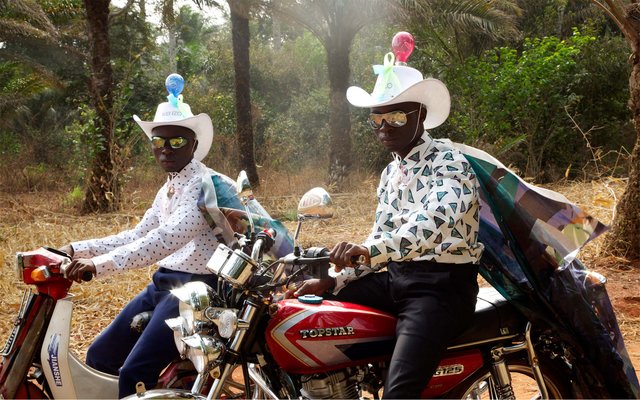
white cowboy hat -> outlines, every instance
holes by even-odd
[[[349,102],[356,107],[368,108],[391,105],[406,102],[415,102],[423,104],[427,109],[427,115],[424,122],[425,129],[430,129],[439,126],[447,119],[450,109],[450,96],[447,87],[439,80],[432,78],[423,79],[422,73],[415,69],[407,66],[395,65],[391,64],[385,55],[385,65],[376,65],[373,70],[379,75],[373,91],[370,95],[364,89],[354,86],[348,88],[346,95]]]
[[[153,127],[168,125],[180,126],[188,128],[195,132],[198,145],[193,157],[200,161],[207,155],[211,147],[214,133],[212,122],[209,116],[203,113],[193,116],[188,104],[181,103],[179,108],[168,102],[165,102],[158,105],[153,121],[143,121],[135,114],[133,118],[151,140]]]

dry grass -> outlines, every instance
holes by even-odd
[[[88,216],[80,216],[68,205],[65,192],[15,193],[0,192],[0,291],[1,295],[0,318],[0,342],[7,337],[25,287],[14,278],[13,265],[15,252],[35,249],[40,246],[58,247],[71,241],[107,235],[132,227],[150,204],[162,179],[138,179],[136,184],[128,185],[124,211],[116,214]],[[149,282],[155,268],[149,267],[106,279],[72,287],[76,305],[71,338],[73,350],[83,357],[87,347],[96,335],[112,320],[122,307]],[[305,223],[300,238],[304,246],[330,246],[340,240],[361,241],[368,235],[376,202],[375,193],[377,177],[354,173],[344,185],[348,190],[331,189],[337,215],[331,220]],[[255,195],[273,216],[285,219],[294,216],[298,200],[305,191],[315,186],[322,186],[324,178],[316,169],[291,173],[267,173],[261,170],[263,181]],[[594,264],[609,277],[609,283],[617,288],[612,296],[627,343],[637,344],[640,324],[640,315],[631,308],[619,306],[617,301],[625,301],[624,293],[637,292],[637,287],[631,279],[635,275],[628,274],[620,267],[622,259],[611,263],[597,241],[585,249],[584,258],[588,264]],[[623,189],[625,182],[612,180],[592,183],[570,183],[554,185],[553,189],[561,192],[605,223],[611,222],[613,208]],[[284,224],[293,231],[296,223],[288,219]]]

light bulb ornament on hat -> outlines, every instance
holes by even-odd
[[[432,78],[424,79],[421,72],[404,64],[413,47],[413,38],[405,32],[400,32],[409,36],[393,48],[397,56],[390,52],[385,55],[383,65],[374,65],[373,69],[378,77],[373,91],[369,93],[360,87],[354,86],[348,88],[346,95],[349,102],[356,107],[367,108],[378,107],[407,102],[415,102],[423,104],[427,110],[427,115],[424,121],[424,129],[431,129],[441,125],[447,119],[450,109],[450,96],[447,87],[439,80]],[[405,61],[393,62],[399,58]]]
[[[197,148],[194,154],[194,158],[199,161],[205,158],[211,148],[214,132],[212,122],[209,116],[203,113],[194,116],[189,105],[183,102],[183,96],[181,93],[184,87],[184,79],[178,74],[171,74],[166,78],[165,85],[168,92],[167,101],[158,105],[153,121],[144,121],[136,115],[132,116],[150,140],[153,135],[152,131],[155,127],[162,126],[182,126],[190,129],[195,133],[198,144]]]

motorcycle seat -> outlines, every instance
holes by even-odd
[[[525,317],[493,287],[481,287],[478,293],[475,313],[473,322],[470,328],[452,342],[448,347],[463,347],[467,345],[498,340],[523,332],[527,321]]]

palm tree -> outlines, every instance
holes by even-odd
[[[423,41],[428,41],[440,47],[447,56],[449,62],[463,62],[468,56],[478,55],[484,51],[495,46],[500,40],[511,40],[519,38],[520,34],[516,26],[516,17],[522,12],[516,0],[483,1],[473,0],[403,0],[404,6],[399,9],[399,18],[409,26],[413,26],[422,35],[419,39]]]
[[[630,58],[631,68],[629,83],[630,95],[629,106],[636,129],[636,141],[630,156],[629,178],[625,192],[616,207],[612,230],[608,238],[607,247],[615,254],[633,260],[640,259],[640,23],[640,4],[635,2],[620,0],[591,0],[600,8],[616,23],[630,46],[632,53]]]
[[[231,16],[232,38],[235,78],[235,97],[236,119],[240,168],[246,171],[251,184],[256,188],[259,184],[259,178],[255,158],[253,120],[251,111],[250,80],[250,44],[249,13],[252,4],[251,0],[228,0]]]
[[[235,102],[237,135],[239,155],[239,168],[245,170],[253,187],[259,186],[259,178],[255,160],[254,137],[250,90],[251,86],[250,73],[250,40],[249,21],[251,9],[257,6],[258,0],[227,0],[230,12],[235,79]],[[192,0],[200,7],[207,5],[223,9],[219,0]]]
[[[347,89],[349,85],[350,69],[349,57],[351,46],[356,34],[366,25],[387,15],[387,11],[393,4],[385,1],[377,0],[313,0],[291,1],[284,0],[272,2],[273,10],[285,17],[305,27],[320,41],[326,52],[328,73],[330,88],[329,100],[330,106],[330,137],[329,176],[330,184],[336,184],[340,183],[351,165],[351,123],[349,110],[345,95]]]
[[[500,37],[513,34],[515,31],[514,16],[519,9],[513,0],[488,1],[484,0],[399,0],[391,1],[369,0],[281,0],[272,2],[273,10],[303,26],[315,35],[325,48],[327,55],[327,65],[330,84],[330,134],[329,175],[330,183],[340,183],[351,164],[351,124],[348,106],[345,96],[349,83],[350,69],[349,58],[351,45],[355,36],[364,26],[388,17],[395,17],[409,22],[418,19],[422,28],[426,28],[431,37],[450,53],[451,57],[456,57],[456,52],[451,50],[449,43],[471,31],[491,37]]]
[[[1,124],[10,124],[11,116],[20,106],[41,93],[51,88],[60,89],[62,84],[58,76],[32,54],[24,50],[23,42],[28,40],[39,42],[44,46],[59,47],[58,31],[42,8],[38,3],[24,0],[0,0],[0,72],[3,82],[2,87],[11,87],[10,93],[0,92],[0,112],[3,116]]]
[[[111,54],[109,36],[109,10],[110,0],[84,0],[87,19],[88,34],[91,45],[91,65],[92,75],[90,81],[90,87],[100,129],[101,145],[95,155],[83,205],[83,212],[105,212],[117,210],[119,206],[120,188],[117,177],[114,173],[114,119],[112,114],[113,102],[113,71],[111,65]]]

